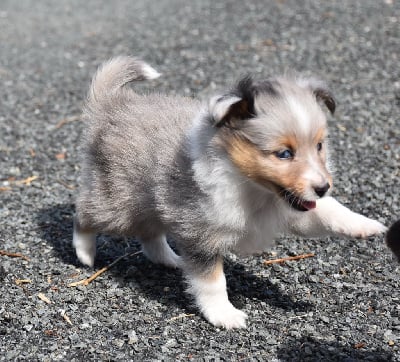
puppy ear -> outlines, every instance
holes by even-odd
[[[298,80],[298,83],[301,87],[310,89],[313,93],[318,101],[322,101],[331,113],[334,114],[336,107],[336,102],[333,96],[330,91],[327,87],[325,83],[319,80],[311,78],[307,79],[302,79]]]
[[[213,125],[218,128],[231,123],[233,119],[244,119],[248,112],[247,107],[246,101],[234,95],[226,95],[224,96],[218,96],[211,99],[209,104],[209,108],[213,121]]]
[[[324,88],[318,88],[313,90],[313,92],[318,100],[323,101],[326,106],[333,116],[336,108],[336,102],[329,90],[328,90]]]
[[[252,84],[252,79],[249,77],[245,77],[237,84],[236,88],[232,90],[232,92],[222,96],[218,96],[211,99],[209,105],[209,110],[212,118],[212,122],[215,127],[219,127],[226,126],[231,128],[235,128],[238,126],[237,121],[240,121],[251,118],[255,116],[254,105],[254,88]]]

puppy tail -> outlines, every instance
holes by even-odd
[[[106,99],[117,92],[128,83],[134,81],[138,81],[149,80],[158,78],[161,74],[156,71],[156,70],[146,63],[130,56],[118,56],[120,57],[115,57],[101,65],[93,78],[89,93],[89,100],[98,101]]]

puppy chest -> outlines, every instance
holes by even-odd
[[[235,248],[235,252],[241,255],[248,255],[258,253],[269,249],[273,244],[275,239],[279,233],[279,224],[275,217],[268,216],[268,213],[264,213],[248,221],[245,232],[241,238],[238,241]]]

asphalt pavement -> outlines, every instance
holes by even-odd
[[[188,360],[223,361],[400,361],[400,318],[399,265],[386,246],[382,236],[365,240],[280,238],[271,251],[251,258],[228,257],[225,264],[230,297],[234,305],[249,314],[247,329],[227,331],[215,328],[203,319],[184,292],[184,284],[180,272],[153,265],[140,254],[124,258],[89,284],[73,287],[68,285],[91,275],[93,271],[79,264],[71,246],[72,220],[79,171],[79,137],[84,126],[80,119],[80,112],[92,74],[99,64],[114,55],[131,54],[146,60],[164,75],[150,85],[159,91],[204,98],[228,87],[243,74],[252,73],[256,78],[295,72],[321,77],[328,82],[338,102],[337,113],[329,121],[332,157],[335,162],[334,195],[350,208],[389,225],[400,217],[400,2],[393,0],[316,1],[277,0],[266,1],[212,0],[100,1],[2,0],[0,8],[0,361],[83,361],[94,360],[125,361]],[[96,272],[126,253],[133,253],[140,248],[134,240],[100,236]],[[264,265],[263,260],[297,255],[314,252],[314,257],[280,264]],[[150,86],[144,84],[139,91],[147,92]]]

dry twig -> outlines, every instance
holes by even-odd
[[[45,302],[45,303],[50,304],[51,304],[51,302],[43,293],[39,293],[38,296],[38,298]]]
[[[18,185],[20,184],[24,184],[29,186],[30,185],[32,181],[36,180],[39,177],[37,176],[32,176],[25,179],[16,181],[14,183]]]
[[[192,317],[196,315],[194,314],[180,314],[180,315],[173,317],[167,320],[167,322],[175,321],[175,320],[184,318],[188,317]]]
[[[66,153],[65,151],[63,152],[57,153],[55,156],[56,159],[59,160],[64,160],[66,157]]]
[[[353,347],[356,349],[360,349],[365,347],[366,345],[366,343],[362,342],[358,343],[356,343]]]
[[[0,255],[5,256],[16,258],[21,258],[27,261],[31,260],[27,257],[19,253],[14,253],[3,250],[0,250]]]
[[[55,127],[55,129],[59,129],[60,128],[66,124],[76,121],[80,119],[80,116],[76,115],[74,116],[68,117],[61,120]]]
[[[60,310],[61,315],[68,324],[72,326],[73,325],[71,321],[71,320],[68,315],[67,315],[65,310]]]
[[[15,177],[10,177],[7,181],[7,185],[11,185],[9,186],[2,186],[0,188],[0,192],[9,191],[13,190],[12,189],[10,186],[15,185],[25,185],[30,186],[30,185],[34,180],[38,179],[38,176],[34,175],[35,176],[31,176],[25,179],[19,180],[15,180]]]
[[[68,287],[75,287],[79,285],[87,286],[89,284],[95,279],[106,271],[112,268],[113,266],[126,257],[131,257],[139,254],[143,252],[140,251],[136,251],[138,252],[128,253],[121,256],[111,263],[105,267],[104,267],[96,272],[88,278],[75,282],[68,284]]]
[[[63,186],[68,189],[73,190],[76,188],[74,185],[69,184],[64,181],[60,179],[57,179],[57,182],[61,184]]]
[[[30,283],[33,282],[29,279],[16,279],[15,281],[16,285],[18,285]]]
[[[314,253],[310,253],[308,254],[304,254],[290,257],[280,258],[281,259],[266,260],[264,261],[264,265],[268,265],[278,263],[283,263],[287,261],[290,261],[303,259],[311,257],[314,257],[315,255]]]

